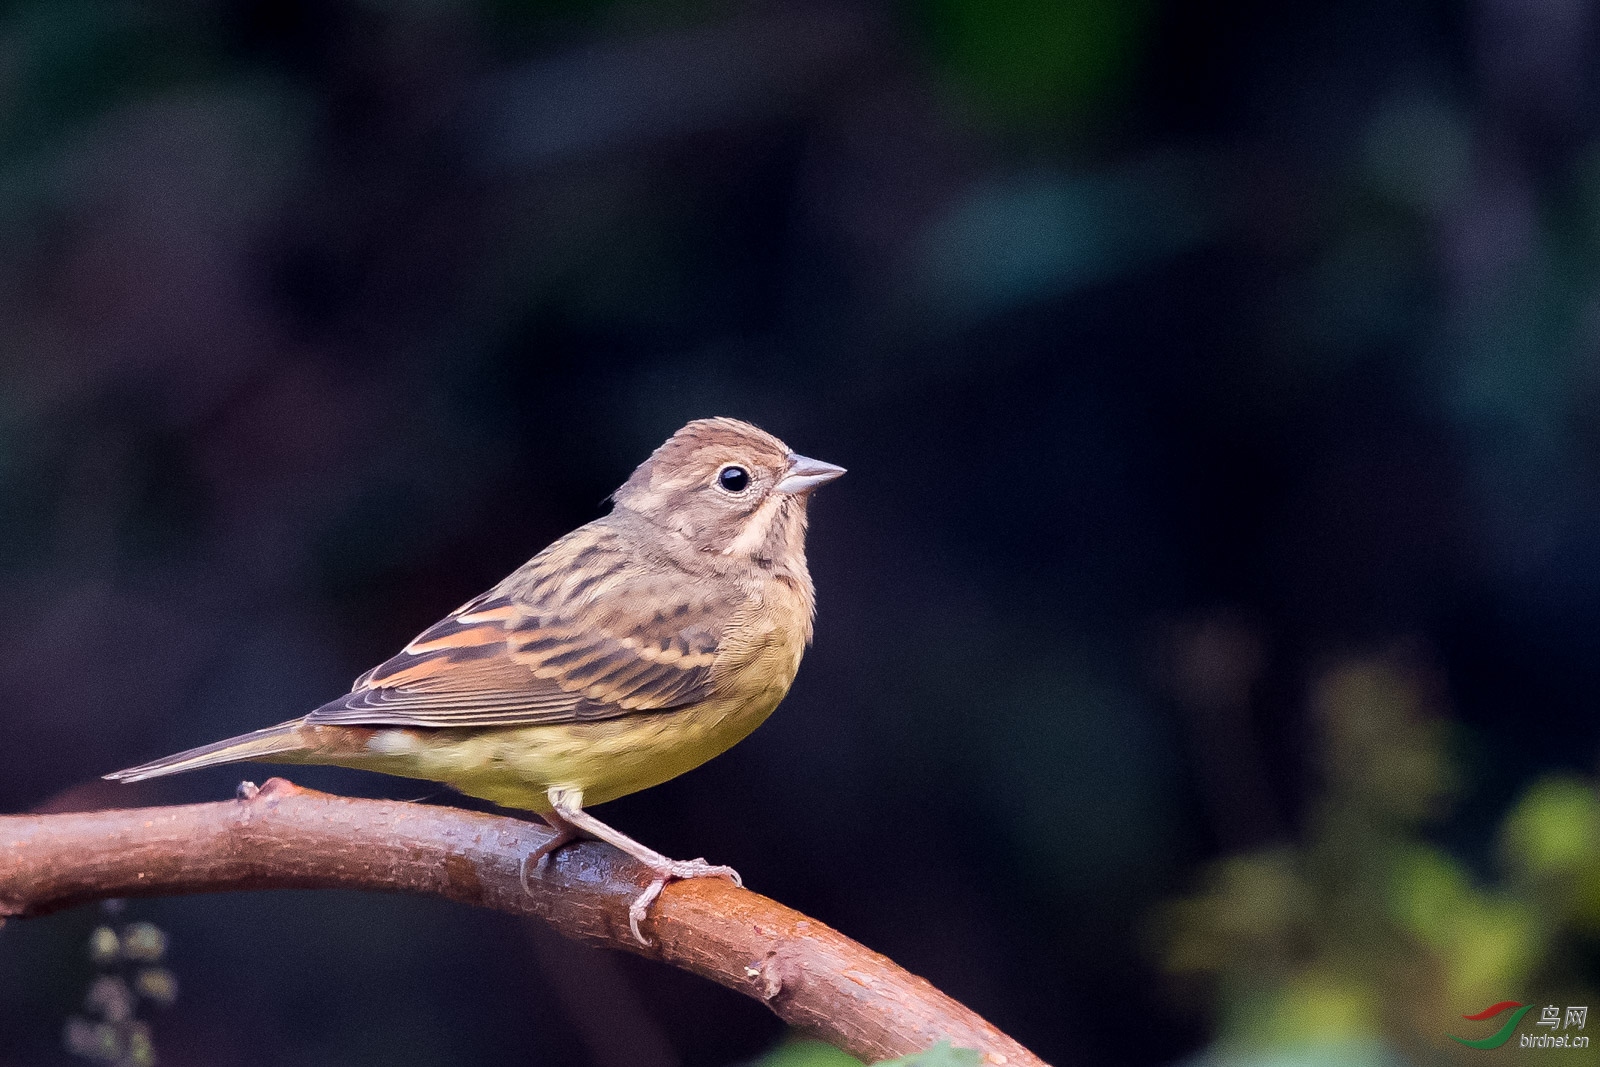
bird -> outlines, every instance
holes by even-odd
[[[350,692],[296,719],[105,775],[126,783],[239,761],[344,766],[439,782],[468,795],[537,814],[557,832],[521,862],[522,885],[547,854],[581,836],[606,841],[647,865],[654,877],[629,908],[630,932],[648,946],[640,925],[668,880],[715,876],[743,884],[731,867],[670,859],[595,818],[586,808],[668,781],[729,749],[769,717],[791,686],[813,634],[815,595],[805,556],[808,501],[813,490],[845,474],[844,468],[795,453],[779,439],[747,422],[720,416],[690,421],[658,447],[611,496],[612,510],[553,542],[491,589],[463,604],[356,680]]]

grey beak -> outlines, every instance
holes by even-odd
[[[776,485],[776,491],[791,494],[803,493],[836,479],[846,473],[845,468],[822,461],[792,453],[789,457],[789,467],[785,475]]]

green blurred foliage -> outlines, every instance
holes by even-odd
[[[88,941],[88,955],[97,970],[84,999],[84,1014],[71,1016],[64,1026],[63,1045],[73,1056],[114,1067],[154,1067],[157,1057],[150,1024],[137,1016],[144,1002],[167,1009],[178,997],[178,981],[170,970],[160,965],[167,952],[167,934],[153,923],[142,921],[117,926],[96,926]],[[101,909],[108,917],[121,914],[122,901],[105,901]]]
[[[1521,892],[1538,903],[1542,911],[1561,927],[1569,926],[1590,935],[1600,934],[1600,798],[1589,781],[1570,776],[1557,775],[1545,778],[1531,787],[1508,817],[1501,834],[1501,848],[1506,867]]]
[[[1433,677],[1399,656],[1344,660],[1320,676],[1313,701],[1321,731],[1319,781],[1298,842],[1228,858],[1210,867],[1199,892],[1165,906],[1157,921],[1165,968],[1180,979],[1202,979],[1219,1012],[1215,1045],[1201,1063],[1305,1063],[1473,1062],[1482,1052],[1453,1046],[1445,1034],[1461,1027],[1460,1017],[1504,999],[1584,1005],[1597,999],[1575,975],[1568,950],[1574,939],[1600,930],[1600,802],[1593,781],[1566,775],[1536,781],[1506,815],[1500,834],[1503,875],[1497,882],[1480,879],[1465,860],[1431,841],[1459,784]]]
[[[824,1042],[809,1040],[786,1040],[769,1053],[751,1063],[748,1067],[862,1067],[861,1061]],[[981,1067],[982,1055],[973,1049],[954,1048],[949,1041],[942,1041],[926,1051],[891,1060],[877,1061],[876,1067]]]
[[[750,1063],[747,1067],[861,1067],[861,1061],[825,1042],[791,1038],[783,1041],[768,1053]]]
[[[983,1056],[976,1050],[954,1047],[947,1041],[941,1041],[933,1047],[921,1053],[888,1061],[881,1061],[878,1067],[981,1067]]]
[[[1151,5],[1135,0],[926,0],[923,15],[933,45],[956,79],[986,108],[1002,119],[1025,121],[1081,117],[1089,108],[1123,85],[1130,75],[1151,19]]]

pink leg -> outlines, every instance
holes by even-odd
[[[742,879],[732,867],[710,864],[703,859],[685,861],[673,860],[655,851],[614,829],[582,810],[582,791],[551,788],[547,795],[559,820],[569,827],[613,845],[648,866],[657,876],[633,903],[629,911],[630,928],[637,941],[646,946],[652,944],[641,932],[640,924],[646,917],[649,906],[660,895],[668,880],[704,877],[722,877],[742,886]]]
[[[536,869],[545,858],[561,848],[582,836],[578,829],[554,812],[540,815],[555,832],[550,838],[522,859],[519,875],[523,889],[531,895],[528,879],[530,869]]]

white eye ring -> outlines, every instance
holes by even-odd
[[[730,464],[725,466],[718,472],[716,483],[721,489],[731,494],[738,494],[748,488],[751,479],[748,471],[744,467],[737,464]]]

